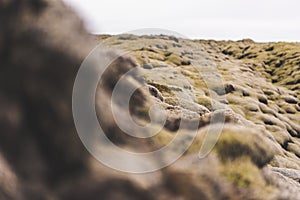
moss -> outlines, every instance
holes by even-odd
[[[191,61],[185,58],[183,58],[183,57],[173,53],[174,54],[172,54],[168,57],[167,57],[166,61],[171,64],[173,64],[177,66],[184,65],[190,65],[191,63]]]
[[[159,90],[164,96],[174,96],[173,92],[172,91],[168,86],[156,83],[147,83],[152,86],[153,86]]]
[[[239,114],[244,117],[245,117],[244,106],[234,105],[230,105],[230,107],[235,113]]]
[[[299,45],[295,43],[284,43],[282,42],[270,44],[253,44],[239,43],[234,43],[230,42],[225,45],[223,43],[223,53],[236,59],[243,59],[243,62],[252,63],[254,64],[259,63],[263,63],[263,65],[257,65],[253,69],[258,72],[262,73],[268,79],[273,83],[281,85],[288,85],[288,88],[290,88],[298,82],[299,78],[295,78],[296,72],[300,70],[298,69],[300,57],[299,50]],[[263,49],[266,51],[261,51]]]
[[[300,106],[298,99],[300,99],[300,59],[299,44],[285,43],[258,43],[243,41],[238,42],[226,41],[219,42],[213,41],[203,41],[191,42],[182,40],[182,54],[173,51],[172,44],[166,40],[162,41],[156,40],[152,48],[147,48],[137,51],[138,63],[152,63],[154,71],[166,70],[166,77],[159,77],[160,82],[152,84],[160,90],[164,97],[166,109],[170,109],[174,106],[180,106],[178,99],[174,96],[187,91],[184,86],[172,87],[174,81],[180,81],[178,77],[185,77],[192,86],[191,92],[197,95],[192,100],[212,111],[220,109],[213,106],[219,102],[210,98],[211,95],[224,94],[219,82],[215,81],[214,76],[209,76],[212,80],[208,85],[212,86],[210,90],[201,76],[201,72],[210,72],[213,68],[210,61],[215,62],[224,82],[232,84],[233,88],[225,87],[227,102],[225,102],[241,119],[245,118],[249,121],[240,120],[244,123],[255,126],[256,131],[245,128],[234,128],[224,131],[213,153],[219,156],[221,164],[230,171],[229,167],[234,168],[227,177],[230,181],[243,188],[251,187],[251,181],[238,172],[234,175],[234,169],[247,168],[248,164],[258,168],[268,163],[272,154],[272,146],[277,149],[276,153],[286,158],[278,160],[278,166],[300,167],[297,162],[294,162],[296,155],[294,147],[300,144],[294,143],[294,138],[299,137],[300,130],[298,126]],[[196,52],[192,54],[184,52],[189,48],[194,48],[194,45],[199,45],[201,53]],[[192,152],[198,152],[202,142],[198,140],[196,145],[191,146]],[[168,68],[154,68],[164,66],[173,67],[172,70],[177,70],[178,74],[170,72],[170,77],[167,72]],[[199,68],[188,64],[189,59],[199,61]],[[156,80],[156,74],[147,74],[147,80],[151,81]],[[156,43],[161,46],[166,45],[171,48],[167,50],[155,48]],[[239,161],[244,161],[249,163],[240,168]],[[161,136],[161,142],[168,139]],[[129,45],[125,48],[136,48]],[[144,46],[149,46],[147,41]]]
[[[289,143],[287,147],[288,150],[293,153],[300,158],[300,148],[297,144],[293,143]]]
[[[196,99],[197,103],[207,108],[211,111],[213,107],[212,104],[212,99],[206,96],[204,96],[196,94]]]
[[[275,139],[277,142],[277,143],[281,145],[281,147],[284,147],[287,143],[287,142],[291,140],[291,137],[288,132],[276,126],[268,126],[267,129],[268,130],[270,131],[272,135]]]
[[[233,127],[235,128],[224,130],[215,147],[215,148],[220,158],[223,162],[233,161],[242,157],[246,156],[250,158],[254,164],[260,167],[264,166],[266,164],[271,160],[273,156],[273,152],[268,143],[263,140],[260,135],[246,129],[239,127],[241,128]]]
[[[179,106],[180,105],[179,100],[175,97],[168,97],[164,99],[164,102],[173,106]]]
[[[197,88],[204,90],[208,90],[207,87],[207,86],[204,80],[199,77],[199,75],[197,76],[191,77],[194,83],[194,86]]]
[[[167,145],[173,138],[175,136],[168,131],[164,129],[161,130],[161,131],[152,138],[155,144],[156,143],[163,145]],[[157,130],[156,127],[153,127],[153,130],[157,131],[155,130]]]
[[[259,107],[261,111],[262,112],[266,114],[268,114],[275,115],[275,111],[270,108],[266,105],[262,103],[259,103]]]
[[[228,94],[227,93],[226,98],[230,104],[238,105],[242,104],[243,105],[246,103],[244,99],[242,99],[239,97],[233,94]]]
[[[239,187],[244,188],[253,188],[258,186],[263,188],[267,185],[266,184],[264,180],[260,174],[260,170],[250,161],[248,157],[244,157],[234,161],[227,163],[224,167],[223,174],[226,179],[230,182]]]
[[[296,106],[288,105],[283,105],[281,108],[285,110],[285,112],[291,114],[295,114],[297,111],[295,107]]]
[[[164,61],[165,59],[164,55],[158,54],[159,53],[148,52],[147,54],[149,58],[155,60]]]
[[[300,163],[295,160],[296,159],[290,159],[292,158],[285,157],[282,155],[275,155],[275,156],[271,163],[270,162],[271,166],[278,167],[294,169],[298,169],[299,171],[300,167]]]

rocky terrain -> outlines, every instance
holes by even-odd
[[[151,93],[168,113],[165,128],[159,141],[165,145],[171,140],[172,136],[177,131],[182,120],[194,120],[199,121],[199,132],[204,134],[212,116],[222,113],[225,121],[225,128],[215,148],[218,156],[221,161],[221,176],[240,190],[253,192],[253,199],[299,199],[299,189],[300,121],[300,74],[300,43],[256,43],[249,39],[238,41],[216,41],[190,40],[163,35],[157,36],[138,36],[130,35],[108,36],[96,36],[100,44],[113,49],[121,49],[136,60]],[[200,149],[201,136],[196,138],[187,155],[191,154]],[[248,193],[243,199],[249,198]],[[276,197],[277,190],[280,197]]]
[[[103,35],[94,36],[87,33],[80,19],[71,10],[58,0],[12,0],[0,2],[0,63],[0,108],[1,135],[0,144],[0,199],[169,199],[222,200],[226,199],[265,200],[295,200],[300,198],[300,43],[256,43],[249,39],[238,41],[215,41],[191,40],[164,35],[146,36],[122,35],[115,36]],[[175,152],[184,150],[184,143],[190,140],[191,133],[196,130],[197,134],[182,157],[171,165],[154,172],[135,174],[121,172],[102,165],[84,147],[77,134],[72,115],[72,92],[76,75],[82,62],[94,47],[100,43],[108,59],[116,58],[108,67],[98,85],[96,96],[96,108],[98,120],[108,138],[115,144],[124,149],[137,152],[148,152],[165,146],[179,135],[181,140],[170,150]],[[162,115],[154,113],[152,119],[148,111],[155,104],[165,113],[166,119],[158,134],[150,138],[139,139],[126,135],[114,119],[111,103],[117,108],[119,117],[125,124],[130,121],[125,114],[127,109],[122,102],[127,91],[120,91],[119,99],[112,101],[113,91],[122,75],[133,69],[138,69],[137,73],[124,77],[122,82],[125,88],[138,88],[131,96],[129,108],[132,117],[137,123],[146,124],[154,120],[149,129],[156,129]],[[145,164],[134,162],[130,164],[138,168]],[[127,165],[126,160],[121,158],[120,163]],[[209,145],[202,148],[204,144],[213,144],[211,150]],[[89,97],[83,96],[81,100],[86,101]],[[222,130],[219,134],[213,130]],[[104,144],[102,148],[111,148]],[[89,73],[94,73],[92,68]],[[162,155],[161,162],[165,159]]]

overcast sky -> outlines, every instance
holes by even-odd
[[[237,40],[245,38],[251,38],[257,41],[300,41],[300,0],[186,0],[182,1],[170,0],[106,0],[63,0],[69,5],[73,7],[86,22],[86,27],[93,33],[102,33],[117,34],[124,33],[138,29],[149,28],[154,28],[165,29],[179,33],[188,37],[188,38]]]

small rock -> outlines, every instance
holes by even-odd
[[[273,51],[274,50],[274,46],[271,46],[267,48],[266,47],[265,51]]]
[[[165,49],[163,47],[157,44],[156,47],[156,48],[161,49]]]
[[[297,112],[295,108],[290,106],[289,106],[285,108],[286,113],[293,114],[295,114]]]
[[[197,104],[198,103],[191,102],[184,100],[180,100],[180,106],[183,108],[197,113],[201,116],[210,112],[205,106]]]
[[[225,84],[225,90],[226,94],[230,93],[234,91],[235,91],[235,89],[233,85],[231,84]]]
[[[184,89],[191,90],[192,89],[191,85],[184,85]]]
[[[240,117],[232,111],[230,110],[222,109],[224,110],[219,110],[205,114],[206,115],[201,116],[199,124],[199,127],[204,127],[210,124],[222,123],[226,123],[239,124],[240,122]]]
[[[271,90],[264,90],[264,92],[263,90],[264,94],[270,96],[271,95],[275,95],[275,92]]]
[[[153,86],[150,85],[148,86],[150,94],[155,97],[161,101],[164,101],[164,99],[161,93],[158,89]]]
[[[248,91],[244,90],[242,92],[243,96],[250,96],[250,93]]]
[[[246,105],[246,109],[250,111],[251,112],[257,112],[259,109],[257,105],[253,103],[249,103],[251,104]]]
[[[259,102],[263,103],[267,105],[268,105],[268,100],[266,96],[261,95],[259,96],[258,97]]]
[[[178,38],[177,38],[173,36],[169,36],[169,40],[172,40],[176,42],[177,44],[179,42]]]
[[[181,120],[181,117],[175,115],[173,116],[168,116],[168,117],[164,126],[166,126],[164,127],[171,131],[177,131],[179,129]]]
[[[285,61],[283,60],[279,60],[275,62],[275,67],[279,68],[280,67],[284,64]]]
[[[147,69],[153,69],[153,66],[150,64],[144,64],[142,67],[142,68]]]
[[[283,97],[286,102],[292,104],[297,104],[298,103],[298,99],[292,96],[285,96]]]

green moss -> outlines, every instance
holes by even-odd
[[[170,94],[172,93],[172,91],[168,86],[159,84],[160,83],[148,83],[148,84],[153,86],[157,88],[161,93],[165,93]]]
[[[173,64],[177,66],[184,65],[190,65],[191,63],[188,59],[184,58],[183,57],[173,53],[174,54],[172,54],[168,57],[167,57],[166,61],[171,64]]]
[[[179,100],[175,97],[168,97],[164,99],[164,102],[173,106],[179,106],[180,105]]]
[[[240,115],[245,117],[244,106],[236,105],[231,105],[229,106],[235,113],[240,114]]]
[[[173,138],[175,136],[168,131],[164,129],[161,130],[161,131],[152,138],[154,143],[157,143],[161,145],[167,145]],[[157,131],[155,130],[157,130],[156,127],[153,127],[153,130]]]
[[[212,99],[206,96],[204,96],[196,94],[196,99],[197,103],[207,108],[211,111],[213,107],[212,104]]]
[[[261,176],[260,174],[260,170],[250,161],[248,157],[244,157],[229,163],[227,163],[224,167],[223,174],[226,179],[230,182],[239,187],[244,188],[253,188],[258,186],[262,187],[262,188],[266,186],[266,184],[264,180]]]
[[[224,130],[215,147],[215,148],[220,158],[223,162],[233,161],[242,157],[246,156],[251,158],[252,162],[256,164],[257,166],[261,167],[268,163],[272,159],[273,155],[272,148],[271,150],[268,143],[264,142],[260,135],[242,128],[232,128],[234,129]]]

